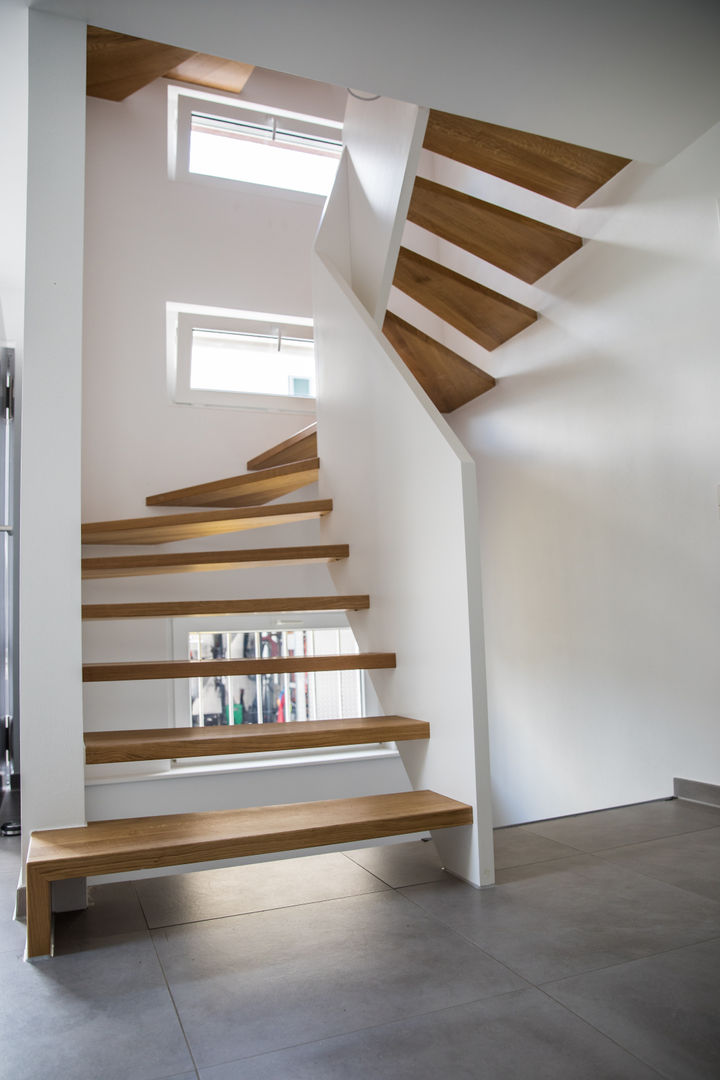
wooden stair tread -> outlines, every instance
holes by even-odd
[[[316,457],[300,461],[157,494],[146,497],[146,506],[158,506],[256,507],[287,494],[316,481],[319,474],[319,459]]]
[[[627,159],[570,143],[431,109],[424,141],[425,148],[506,180],[572,207],[579,205],[629,163]]]
[[[247,530],[320,518],[332,510],[332,500],[325,499],[257,507],[141,517],[82,524],[82,544],[159,544]]]
[[[342,595],[338,596],[313,596],[251,599],[168,601],[154,602],[90,604],[82,604],[82,619],[89,620],[170,617],[185,617],[215,615],[340,611],[354,611],[370,608],[369,595]]]
[[[288,438],[249,460],[246,464],[247,470],[255,470],[269,468],[301,461],[317,456],[317,420]]]
[[[492,350],[533,323],[538,314],[529,308],[406,248],[401,247],[393,283],[398,288],[488,350]]]
[[[236,569],[244,567],[285,566],[328,562],[349,557],[349,546],[345,544],[315,545],[259,549],[156,553],[126,556],[87,557],[82,559],[82,579],[89,579],[173,573]]]
[[[429,723],[396,716],[380,716],[301,722],[250,724],[222,727],[198,727],[96,732],[85,733],[86,763],[91,764],[114,763],[190,757],[291,750],[422,739],[429,738]]]
[[[192,51],[88,25],[87,30],[86,52],[87,62],[87,95],[113,101],[121,101],[144,86],[195,55]]]
[[[227,675],[279,674],[283,673],[362,670],[395,668],[396,663],[395,653],[371,652],[341,655],[230,659],[100,662],[83,664],[83,681],[87,683],[113,681],[206,677]]]
[[[583,245],[581,237],[418,176],[415,183],[408,214],[408,220],[455,244],[528,283],[533,283],[576,251]]]
[[[448,348],[389,311],[383,324],[383,332],[430,398],[441,412],[448,413],[489,390],[495,385],[495,379]]]

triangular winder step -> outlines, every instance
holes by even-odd
[[[82,579],[110,578],[143,575],[227,570],[248,567],[288,566],[330,562],[349,557],[349,546],[344,544],[210,551],[155,553],[126,556],[88,557],[82,559]]]
[[[287,439],[275,445],[247,462],[247,469],[252,470],[265,469],[303,461],[317,457],[317,422],[315,421],[294,434]]]
[[[320,499],[297,503],[284,503],[258,507],[163,515],[89,523],[82,525],[82,544],[157,544],[198,538],[320,518],[332,510],[332,500]]]
[[[84,734],[87,764],[99,764],[292,750],[424,739],[429,738],[429,723],[397,716],[378,716],[301,722],[270,723],[215,727],[196,727],[94,732]]]
[[[310,459],[260,470],[223,479],[148,496],[145,504],[149,506],[167,506],[248,507],[258,506],[292,492],[317,480],[319,472],[319,461],[316,457]]]
[[[28,957],[50,955],[52,948],[51,882],[56,880],[266,854],[338,844],[350,844],[383,837],[472,824],[473,807],[426,790],[317,802],[91,822],[86,826],[33,832],[27,862],[27,895]]]
[[[82,619],[87,620],[158,618],[246,614],[342,611],[355,611],[370,608],[369,595],[341,595],[337,596],[315,596],[245,599],[168,601],[127,603],[82,604]]]
[[[537,313],[529,308],[402,246],[392,284],[489,351],[494,349],[533,323],[537,318]]]
[[[436,110],[430,110],[424,141],[425,148],[570,206],[577,207],[629,163],[629,159],[569,143]]]
[[[533,283],[583,246],[581,237],[418,176],[415,182],[408,214],[408,220],[528,283]]]
[[[444,413],[451,412],[494,387],[495,379],[448,348],[392,313],[387,312],[382,331],[438,409]]]
[[[397,666],[395,653],[371,652],[338,655],[230,659],[100,662],[83,664],[83,682],[90,683],[101,682],[185,678],[205,678],[214,676],[268,674],[389,669]]]

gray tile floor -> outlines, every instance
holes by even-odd
[[[23,927],[9,919],[17,876],[18,842],[0,839],[0,959],[4,1005],[0,1047],[0,1077],[10,1080],[198,1080],[423,1080],[441,1075],[450,1080],[641,1080],[716,1080],[720,1075],[720,810],[674,800],[496,831],[497,886],[478,892],[443,873],[432,844],[420,842],[95,887],[88,912],[57,916],[55,959],[29,964],[22,960]]]

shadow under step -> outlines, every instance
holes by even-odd
[[[354,611],[368,609],[370,605],[369,595],[345,595],[339,596],[284,597],[278,598],[171,601],[128,603],[82,604],[82,618],[86,620],[180,617],[266,613],[280,613],[340,611]]]
[[[395,668],[397,659],[394,653],[371,652],[342,655],[282,657],[276,658],[247,658],[237,659],[101,662],[83,664],[83,683],[184,678],[204,678],[216,676],[247,676],[251,675],[338,671],[373,670]]]
[[[332,500],[324,499],[304,502],[279,504],[268,506],[133,518],[83,524],[81,534],[82,544],[158,544],[224,534],[280,524],[287,524],[320,518],[332,510]]]
[[[317,456],[317,420],[290,437],[251,459],[246,463],[249,470],[265,469],[303,461]]]
[[[629,163],[629,159],[566,142],[431,109],[424,141],[425,148],[570,206],[577,207]]]
[[[349,545],[345,544],[256,549],[189,552],[178,552],[124,556],[89,557],[81,559],[82,578],[86,580],[129,576],[225,570],[247,567],[289,566],[329,562],[349,557]]]
[[[495,386],[495,379],[448,348],[391,312],[387,312],[383,326],[383,331],[386,337],[436,406],[443,413],[451,412]]]
[[[418,176],[415,182],[408,214],[408,220],[528,283],[533,283],[583,246],[581,237]]]
[[[402,246],[392,284],[489,351],[494,349],[536,321],[537,312],[437,263]]]
[[[51,881],[70,878],[228,859],[363,841],[382,837],[472,824],[473,807],[427,790],[316,802],[91,822],[86,826],[33,832],[27,862],[27,953],[31,958],[50,954],[52,947]]]
[[[315,457],[309,459],[210,482],[148,496],[145,504],[149,506],[187,506],[252,507],[264,504],[316,481],[319,474],[319,459]]]
[[[84,735],[87,764],[103,764],[178,758],[306,749],[425,739],[429,738],[429,723],[396,716],[372,717],[301,722],[250,724],[222,727],[200,727],[128,731],[89,732]]]

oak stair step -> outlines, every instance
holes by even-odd
[[[583,246],[581,237],[418,176],[415,182],[408,214],[408,220],[528,283],[533,283]]]
[[[81,539],[83,544],[159,544],[224,534],[280,524],[287,524],[320,518],[332,510],[332,500],[325,499],[258,507],[153,516],[88,523],[82,525]]]
[[[194,660],[96,662],[83,664],[83,682],[89,683],[117,681],[186,678],[202,678],[231,675],[280,674],[288,673],[387,669],[396,667],[395,653],[371,652],[340,655],[306,656],[302,655],[291,657]]]
[[[289,566],[331,562],[349,557],[349,546],[345,544],[334,544],[255,549],[240,549],[209,551],[154,553],[126,556],[85,557],[81,560],[82,576],[84,580],[132,576],[236,569],[247,567]]]
[[[210,482],[152,495],[146,498],[146,506],[156,506],[256,507],[292,492],[317,480],[319,473],[319,459],[315,457],[308,459]]]
[[[425,148],[570,206],[577,207],[629,163],[629,159],[566,142],[431,109],[424,141]]]
[[[355,611],[370,608],[369,595],[343,595],[339,596],[312,596],[250,599],[171,601],[127,603],[82,604],[82,619],[87,620],[181,617],[267,613],[280,613],[342,611]]]
[[[245,724],[234,726],[172,728],[119,731],[88,732],[84,735],[87,765],[163,759],[293,750],[425,739],[429,738],[429,723],[398,716],[379,716],[300,722]]]
[[[401,246],[393,283],[398,288],[486,349],[492,350],[535,322],[538,314],[531,309],[437,263]]]
[[[436,406],[442,413],[449,413],[496,386],[495,379],[448,348],[391,312],[387,312],[383,327],[384,334]]]
[[[92,822],[83,827],[32,832],[27,864],[27,955],[32,958],[52,953],[51,882],[55,880],[229,859],[345,843],[354,843],[382,837],[472,824],[472,807],[431,791],[414,791],[328,801]]]
[[[269,468],[303,461],[317,456],[317,420],[288,438],[253,458],[247,462],[247,470],[255,470]]]

